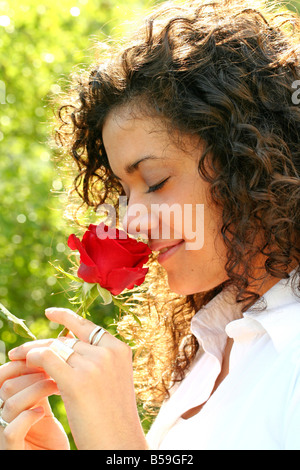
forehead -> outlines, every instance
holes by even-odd
[[[148,154],[154,154],[158,156],[167,158],[171,152],[174,160],[185,152],[185,156],[193,154],[198,147],[199,150],[199,137],[188,135],[175,130],[170,131],[167,121],[157,116],[148,116],[130,107],[123,106],[110,112],[103,126],[102,135],[103,143],[109,160],[113,160],[119,156],[126,160]]]
[[[161,120],[139,115],[139,116],[127,109],[118,110],[110,113],[104,124],[102,134],[103,142],[111,169],[117,175],[122,176],[123,169],[131,165],[140,159],[144,159],[145,156],[156,156],[156,164],[162,160],[167,161],[169,152],[168,149],[171,144],[170,137]]]
[[[166,127],[162,119],[155,117],[148,117],[136,112],[130,107],[122,107],[111,111],[105,121],[102,132],[103,141],[105,148],[111,146],[117,136],[120,139],[125,140],[134,134],[136,135],[141,134],[144,139],[147,135],[150,138],[159,138],[159,135],[165,139],[167,135]]]

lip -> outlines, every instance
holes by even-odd
[[[176,246],[182,242],[184,241],[182,240],[177,240],[175,241],[169,242],[169,243],[165,241],[165,242],[160,241],[156,242],[153,242],[149,244],[149,248],[153,251],[159,251],[165,248]]]
[[[160,250],[161,249],[169,247],[167,248],[169,249],[165,252],[158,255],[157,261],[161,264],[162,264],[168,259],[176,253],[184,243],[184,240],[181,240],[175,244],[173,242],[172,246],[170,243],[168,246],[161,246]]]

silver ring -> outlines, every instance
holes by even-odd
[[[79,342],[79,339],[75,338],[67,338],[63,343],[68,347],[72,349],[73,349],[76,343]]]
[[[7,423],[0,415],[0,425],[2,428],[6,428],[7,427],[9,423]]]
[[[102,327],[94,337],[92,344],[93,346],[97,346],[99,343],[102,337],[106,332],[107,334],[107,331],[103,328]]]
[[[58,340],[54,340],[50,348],[51,349],[55,352],[66,362],[67,362],[70,357],[75,351],[71,348],[65,345],[62,341]]]
[[[92,346],[93,344],[93,342],[96,334],[100,331],[101,331],[102,327],[97,326],[97,328],[96,326],[90,334],[89,337],[89,342]]]

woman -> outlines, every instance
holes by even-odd
[[[133,338],[139,348],[134,361],[133,374],[131,348],[107,333],[97,347],[91,344],[95,325],[65,309],[50,309],[45,312],[48,319],[66,326],[80,340],[61,351],[54,348],[51,340],[26,344],[10,352],[11,361],[0,369],[2,415],[1,448],[68,448],[65,436],[53,418],[47,403],[47,395],[61,393],[75,441],[79,449],[300,449],[300,361],[299,239],[300,159],[300,108],[292,102],[296,82],[300,77],[299,62],[296,49],[299,31],[297,17],[290,15],[281,17],[261,6],[259,10],[237,1],[208,3],[193,2],[191,6],[164,5],[149,18],[133,39],[110,54],[103,63],[76,78],[60,107],[57,140],[73,157],[79,170],[74,184],[86,205],[96,207],[105,202],[116,201],[118,195],[128,196],[127,226],[130,233],[141,231],[158,257],[153,256],[146,295],[138,310],[142,328],[129,316],[120,322],[120,332]],[[191,221],[197,225],[197,205],[204,207],[203,246],[191,250],[193,240],[183,217],[166,218],[152,209],[159,204],[191,209]],[[146,407],[162,407],[148,435],[144,435],[137,412],[134,384]],[[137,203],[146,210],[138,215],[131,209]],[[161,237],[166,224],[170,236]],[[151,237],[155,228],[160,237]]]

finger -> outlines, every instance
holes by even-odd
[[[46,309],[45,313],[48,319],[59,324],[64,325],[68,329],[72,331],[81,341],[89,342],[89,337],[92,331],[95,329],[96,325],[90,321],[78,315],[70,309],[58,308],[50,308]]]
[[[42,373],[35,373],[37,374],[32,374],[21,376],[15,378],[9,379],[5,381],[0,389],[0,395],[1,399],[5,401],[9,398],[22,390],[23,390],[37,382],[46,379],[46,374]]]
[[[4,429],[3,434],[3,438],[6,445],[6,450],[25,450],[25,438],[29,431],[31,427],[39,421],[44,415],[44,411],[42,407],[39,407],[31,410],[27,410],[23,412],[18,416]]]
[[[70,309],[58,308],[50,308],[46,309],[45,313],[48,319],[54,322],[59,323],[63,325],[73,332],[73,334],[79,338],[82,342],[89,343],[89,339],[90,335],[96,327],[94,323],[78,315]],[[101,339],[99,346],[112,347],[116,346],[119,344],[123,344],[122,342],[110,334],[111,333],[106,332]]]
[[[27,367],[35,367],[43,369],[58,385],[59,389],[61,383],[69,380],[72,369],[55,351],[50,348],[34,348],[28,352],[26,359]]]
[[[54,340],[52,339],[46,339],[44,340],[39,340],[25,343],[20,346],[9,351],[8,355],[10,360],[14,361],[17,360],[25,360],[27,354],[31,349],[36,348],[47,347],[51,345]]]
[[[43,398],[43,399],[36,403],[36,406],[42,406],[44,410],[45,414],[45,417],[53,417],[54,415],[51,408],[48,397]]]
[[[34,367],[30,368],[27,366],[25,361],[17,361],[13,362],[9,362],[5,364],[0,367],[0,387],[1,387],[3,383],[7,380],[11,378],[16,377],[23,375],[35,373],[39,371],[38,369]]]
[[[120,344],[125,344],[119,340],[108,333],[103,335],[99,344],[95,346],[83,341],[78,341],[72,347],[73,351],[83,357],[87,357],[91,359],[96,355],[97,358],[99,354],[99,345],[108,348],[113,348]],[[76,357],[76,353],[67,360],[70,365]]]
[[[38,382],[17,393],[6,400],[3,407],[2,411],[2,415],[3,419],[9,423],[13,421],[18,415],[24,411],[33,407],[42,399],[51,395],[55,394],[57,389],[55,383],[50,379],[46,379]]]

